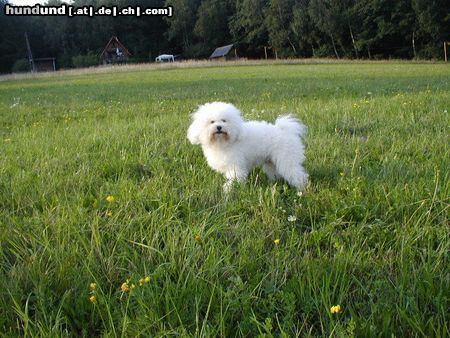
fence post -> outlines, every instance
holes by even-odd
[[[446,63],[448,61],[447,54],[447,43],[448,42],[444,41],[444,58]]]

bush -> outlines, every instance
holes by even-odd
[[[11,69],[13,73],[17,73],[28,72],[31,70],[30,67],[29,61],[26,59],[18,59],[14,64]]]
[[[211,56],[211,48],[209,48],[205,45],[201,43],[196,43],[198,44],[193,44],[186,48],[186,49],[183,54],[188,58],[207,58],[210,54]]]
[[[335,57],[335,54],[331,46],[327,45],[321,45],[319,48],[315,49],[314,55],[312,56],[317,57]]]
[[[81,68],[86,67],[95,66],[99,64],[99,59],[97,55],[92,52],[89,51],[86,55],[80,55],[72,57],[72,62],[74,67],[77,68]]]
[[[59,54],[57,58],[59,67],[62,68],[73,68],[73,64],[72,57],[70,53],[61,53],[63,54]]]

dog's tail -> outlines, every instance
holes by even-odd
[[[307,132],[307,128],[301,121],[294,117],[290,115],[287,115],[283,116],[279,116],[275,122],[275,126],[280,129],[289,133],[291,133],[303,138],[305,137]]]

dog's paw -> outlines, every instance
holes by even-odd
[[[231,191],[233,184],[234,181],[232,180],[228,180],[224,183],[223,187],[223,191],[227,194]]]

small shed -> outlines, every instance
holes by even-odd
[[[119,40],[116,36],[112,36],[102,52],[100,56],[101,60],[102,60],[103,64],[110,64],[123,63],[128,61],[131,54],[128,50]]]
[[[40,72],[55,71],[56,71],[56,62],[55,58],[49,57],[47,58],[41,58],[33,59],[32,62],[32,71]]]
[[[234,44],[229,44],[231,45],[228,45],[216,48],[209,58],[209,59],[220,60],[233,60],[238,58],[237,54],[237,50],[238,49],[234,48]],[[234,53],[232,52],[234,49]]]

